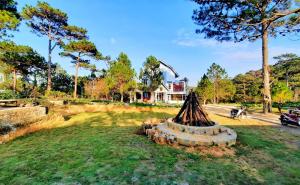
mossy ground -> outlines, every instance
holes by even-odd
[[[25,136],[16,139],[0,146],[0,184],[182,184],[186,183],[191,184],[300,184],[300,137],[289,134],[269,125],[261,125],[248,120],[244,121],[232,120],[212,115],[212,119],[223,123],[236,130],[238,135],[238,143],[235,147],[235,155],[225,156],[218,158],[208,155],[201,155],[197,153],[191,153],[168,146],[157,145],[149,140],[144,136],[135,134],[140,124],[148,118],[165,118],[174,116],[175,111],[164,110],[158,111],[140,111],[134,110],[130,111],[126,110],[114,109],[92,112],[80,113],[72,116],[60,126],[56,128],[44,130]]]

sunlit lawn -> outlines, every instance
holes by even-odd
[[[72,116],[70,120],[64,122],[62,127],[41,131],[19,138],[6,144],[0,145],[0,184],[135,184],[182,184],[186,183],[193,184],[300,184],[300,137],[291,135],[285,132],[280,132],[278,128],[274,128],[270,126],[260,126],[251,125],[251,121],[246,120],[246,124],[239,121],[233,121],[223,117],[211,116],[214,120],[228,124],[237,131],[239,142],[235,148],[236,152],[235,156],[227,156],[219,158],[185,152],[171,147],[158,145],[148,140],[145,136],[137,135],[136,131],[143,120],[153,117],[162,118],[174,116],[174,111],[169,112],[157,111],[119,111],[109,110],[91,113],[83,113]]]

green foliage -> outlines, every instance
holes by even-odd
[[[226,101],[224,102],[232,101],[233,99],[234,94],[235,96],[236,90],[236,89],[232,81],[233,80],[227,79],[222,79],[219,83],[219,87],[217,93],[218,101]]]
[[[132,68],[130,59],[128,57],[125,53],[120,53],[119,58],[118,56],[117,61],[111,62],[105,78],[106,83],[111,91],[114,93],[117,92],[121,94],[121,101],[123,101],[123,95],[129,91],[134,89],[136,86],[135,76],[136,76],[135,70]]]
[[[203,104],[206,104],[207,100],[212,100],[213,98],[213,92],[214,94],[213,88],[213,84],[205,74],[204,74],[200,81],[199,81],[197,86],[196,88],[196,92],[198,96],[203,102]]]
[[[284,103],[284,102],[292,100],[293,96],[293,92],[287,87],[285,83],[279,82],[275,84],[272,88],[272,97],[275,102],[280,103]]]
[[[233,78],[233,82],[236,88],[236,93],[234,97],[235,101],[238,102],[256,102],[261,99],[261,94],[262,82],[260,77],[255,76],[255,73],[253,73],[249,72],[251,73],[241,74],[240,74],[236,76]]]
[[[76,72],[75,71],[74,89],[74,93],[73,95],[75,99],[77,96],[77,86],[78,82],[77,81],[79,68],[82,67],[92,69],[96,67],[92,65],[90,65],[90,58],[97,60],[99,60],[102,58],[102,54],[98,51],[94,43],[84,39],[85,40],[73,41],[69,42],[68,44],[63,46],[64,52],[60,53],[61,56],[68,57],[72,59],[72,61],[71,62],[75,64]]]
[[[64,52],[63,51],[60,55],[65,57],[69,57],[71,58],[73,63],[77,63],[78,61],[81,63],[89,63],[89,60],[83,58],[86,57],[87,57],[95,59],[101,59],[102,55],[97,49],[95,45],[91,42],[87,40],[80,40],[78,41],[72,41],[68,43],[69,44],[63,46]]]
[[[5,91],[0,91],[0,99],[14,99],[19,97],[19,95],[15,93],[13,92],[15,91],[9,90],[3,90]]]
[[[209,68],[207,71],[207,76],[212,82],[216,82],[221,79],[226,78],[228,77],[227,73],[224,68],[223,68],[219,65],[215,63],[213,63]]]
[[[209,79],[212,83],[213,89],[212,93],[213,95],[213,103],[217,103],[222,100],[227,100],[233,96],[235,92],[235,88],[232,83],[228,78],[227,72],[226,72],[224,68],[223,68],[219,65],[215,63],[213,63],[208,69],[206,74]]]
[[[22,16],[26,23],[31,29],[35,33],[39,36],[44,36],[48,37],[49,42],[48,49],[48,69],[47,80],[48,78],[47,86],[47,90],[51,90],[51,70],[52,62],[51,60],[53,51],[57,45],[64,46],[64,39],[75,40],[87,39],[86,33],[88,32],[84,29],[79,27],[73,26],[68,25],[68,18],[67,14],[58,9],[52,7],[47,3],[38,1],[36,6],[27,5],[23,8],[22,12]]]
[[[15,70],[22,74],[28,74],[35,68],[44,69],[46,68],[45,59],[30,47],[29,46],[19,45],[14,44],[16,43],[10,42],[0,42],[0,60],[8,65]]]
[[[139,80],[146,81],[147,83],[146,85],[143,81],[141,85],[140,83],[141,89],[148,91],[153,91],[157,89],[162,83],[164,79],[163,78],[163,74],[160,68],[160,63],[157,58],[153,56],[148,56],[150,57],[147,57],[146,61],[143,65],[143,67],[140,72],[139,78],[141,79]]]
[[[277,79],[279,81],[285,81],[286,85],[294,89],[298,87],[300,87],[300,57],[295,54],[291,53],[287,53],[274,57],[274,59],[278,61],[277,62],[276,64],[272,66],[272,74],[276,80]]]
[[[58,9],[51,7],[48,3],[44,2],[38,1],[36,6],[27,5],[23,8],[22,15],[23,19],[25,20],[27,25],[32,29],[32,31],[38,35],[44,35],[50,37],[54,40],[58,41],[63,37],[65,36],[65,31],[63,28],[68,25],[67,23],[68,19],[67,14]]]
[[[300,21],[296,19],[293,21],[292,17],[298,17],[297,13],[300,13],[299,5],[293,3],[293,0],[282,1],[278,0],[262,1],[258,0],[246,1],[234,1],[230,0],[218,1],[206,1],[192,0],[198,5],[198,9],[194,10],[193,19],[197,25],[201,25],[197,31],[197,33],[203,33],[208,38],[215,38],[216,40],[223,41],[233,40],[239,42],[239,41],[248,40],[253,41],[262,37],[263,32],[268,31],[273,38],[279,34],[294,32],[292,31],[299,31],[295,28]],[[267,28],[263,30],[263,26]]]
[[[53,91],[59,91],[63,92],[67,94],[70,94],[74,89],[74,82],[72,76],[71,76],[62,68],[58,65],[57,64],[55,71],[52,76],[52,87]]]
[[[46,91],[45,96],[46,98],[51,99],[65,99],[69,96],[65,93],[60,91]]]
[[[20,17],[17,11],[16,5],[17,3],[13,0],[1,0],[0,3],[0,39],[6,36],[11,36],[7,34],[9,33],[7,32],[12,30],[12,31],[16,30],[20,22]]]

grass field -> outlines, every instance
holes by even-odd
[[[148,118],[165,118],[174,116],[178,109],[166,108],[157,109],[147,108],[142,109],[124,108],[102,108],[95,110],[81,109],[78,105],[73,111],[62,108],[59,111],[69,115],[68,121],[53,121],[53,127],[21,137],[0,146],[0,184],[127,184],[263,184],[300,184],[300,137],[291,135],[267,124],[247,120],[241,121],[211,115],[212,119],[235,129],[238,134],[238,143],[233,149],[234,153],[220,157],[195,151],[186,151],[166,146],[158,145],[150,141],[144,136],[135,134],[140,124]]]

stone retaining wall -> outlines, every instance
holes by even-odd
[[[46,115],[46,109],[45,107],[41,107],[37,106],[39,107],[21,107],[8,109],[0,110],[0,125],[3,124],[8,124],[16,126],[24,125],[29,124],[35,122],[39,120]]]

